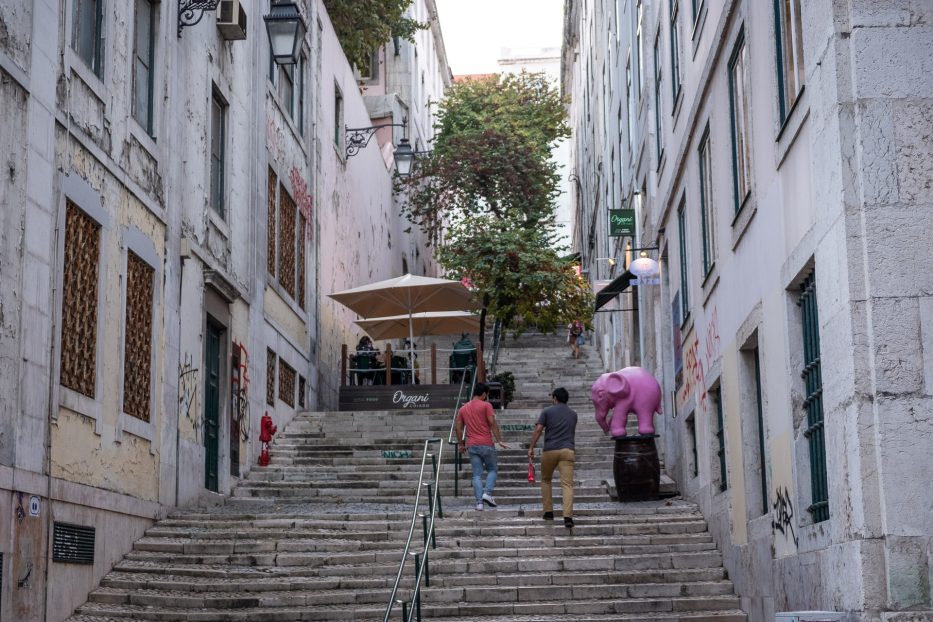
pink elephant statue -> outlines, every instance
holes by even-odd
[[[602,429],[614,437],[626,437],[626,424],[630,411],[637,414],[639,434],[654,434],[653,414],[662,412],[661,401],[661,388],[656,379],[646,369],[639,367],[629,367],[601,375],[592,386],[591,398],[595,408],[595,419]],[[609,409],[613,411],[611,422],[607,420]]]

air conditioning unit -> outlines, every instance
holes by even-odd
[[[792,612],[775,612],[775,622],[839,622],[842,618],[844,614],[839,612],[819,611],[796,611]]]
[[[240,0],[220,0],[217,10],[217,27],[224,39],[231,40],[245,40],[247,36],[247,16]]]

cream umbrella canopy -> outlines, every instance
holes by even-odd
[[[414,382],[414,359],[412,351],[414,339],[413,314],[422,312],[459,311],[478,309],[480,305],[475,301],[472,293],[459,281],[407,274],[402,276],[327,295],[365,318],[377,318],[389,316],[407,315],[409,327],[409,357],[412,368],[411,381]]]
[[[476,332],[479,328],[479,316],[469,312],[459,311],[433,312],[415,313],[410,316],[404,315],[359,320],[355,323],[375,340],[411,337],[412,333],[420,336],[435,335],[445,335],[468,332]]]

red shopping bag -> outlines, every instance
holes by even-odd
[[[535,468],[533,462],[529,459],[528,468],[528,483],[535,483],[536,479],[535,474]]]

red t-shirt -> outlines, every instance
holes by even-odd
[[[488,419],[494,417],[493,407],[486,401],[472,399],[458,411],[458,419],[466,426],[467,446],[494,446],[493,439]]]

